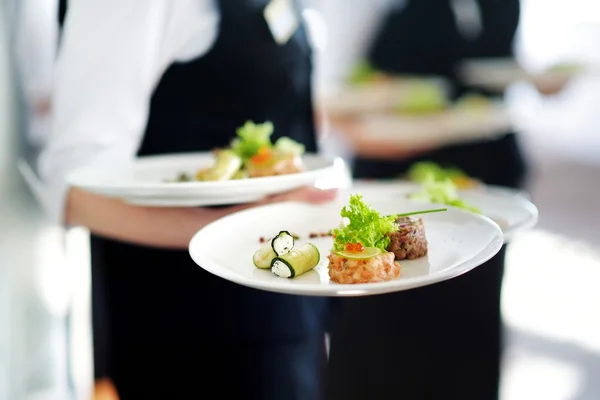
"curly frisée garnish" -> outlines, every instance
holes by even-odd
[[[360,243],[365,248],[377,248],[385,252],[390,240],[388,234],[398,229],[394,216],[383,216],[364,202],[361,194],[353,194],[350,198],[348,205],[344,206],[341,211],[340,215],[344,218],[348,218],[348,223],[344,226],[333,230],[334,243],[333,246],[333,251],[338,252],[346,252],[348,244]]]
[[[342,226],[331,231],[334,238],[333,251],[338,254],[347,256],[348,254],[361,253],[368,249],[368,253],[373,256],[378,254],[376,250],[387,252],[390,241],[390,234],[399,230],[399,225],[397,221],[399,217],[408,217],[416,215],[448,211],[447,208],[443,208],[424,210],[383,216],[364,202],[361,194],[355,194],[350,197],[349,205],[343,207],[340,214],[349,221]],[[355,255],[354,258],[369,258],[366,256],[360,256]]]

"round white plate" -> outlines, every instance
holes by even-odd
[[[244,204],[259,201],[265,196],[261,193],[251,193],[247,195],[240,195],[220,197],[213,197],[201,198],[196,196],[190,197],[159,197],[153,196],[127,197],[123,199],[126,203],[139,206],[154,207],[183,207],[188,208],[214,206],[229,205]]]
[[[414,84],[427,83],[437,86],[448,97],[450,93],[450,87],[448,81],[444,78],[433,76],[413,77],[407,76],[405,77],[399,77],[382,82],[353,85],[344,85],[335,89],[329,93],[320,94],[318,100],[322,108],[331,114],[338,115],[352,115],[368,113],[384,113],[393,112],[402,100],[413,93],[411,89]]]
[[[530,72],[523,68],[516,60],[509,58],[489,59],[479,59],[467,60],[462,63],[460,69],[463,80],[468,84],[485,88],[492,91],[501,92],[514,83],[519,81],[532,83],[539,87],[549,90],[562,87],[571,79],[582,72],[579,71],[550,71]]]
[[[429,246],[429,255],[417,260],[401,261],[401,272],[399,277],[390,281],[364,284],[339,284],[329,281],[327,256],[332,246],[332,237],[309,239],[310,232],[325,232],[340,225],[340,210],[348,197],[342,195],[339,201],[319,206],[294,202],[276,203],[235,213],[211,223],[199,231],[191,240],[189,250],[192,259],[206,271],[238,284],[268,291],[301,295],[330,296],[359,296],[395,292],[419,287],[450,279],[467,272],[489,260],[499,251],[503,243],[502,232],[496,223],[485,217],[455,209],[423,216]],[[316,268],[293,279],[279,278],[270,271],[256,268],[251,260],[254,252],[262,246],[260,237],[271,237],[283,229],[291,233],[299,235],[298,245],[307,241],[316,245],[321,253],[321,261]],[[389,214],[419,210],[413,204],[399,199],[391,201],[379,201],[373,206],[382,213]]]
[[[538,208],[528,199],[526,194],[513,189],[486,185],[479,188],[459,191],[460,197],[469,204],[480,209],[482,213],[498,224],[503,232],[505,242],[510,241],[515,234],[521,231],[532,228],[538,221]],[[384,182],[362,181],[356,181],[351,191],[363,194],[366,201],[370,202],[389,201],[393,199],[406,199],[409,194],[421,189],[418,184],[404,181],[388,181]],[[410,201],[416,203],[422,202]]]
[[[230,204],[255,201],[269,195],[283,192],[307,185],[312,185],[321,178],[335,172],[334,165],[338,160],[329,159],[315,154],[306,154],[303,158],[307,171],[294,174],[237,180],[206,182],[166,182],[183,172],[193,175],[197,169],[212,165],[214,158],[211,152],[183,154],[139,157],[131,166],[110,168],[91,166],[77,170],[68,177],[69,184],[97,194],[122,198],[130,203],[160,206],[166,206],[186,204],[190,206]]]
[[[455,108],[436,114],[421,116],[405,116],[388,114],[370,115],[361,118],[365,125],[364,134],[360,139],[365,140],[372,140],[393,145],[409,146],[448,145],[458,143],[492,139],[503,134],[513,126],[512,118],[502,104],[493,102],[488,108],[476,110],[467,110]]]

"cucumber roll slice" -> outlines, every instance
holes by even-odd
[[[307,243],[293,249],[289,252],[283,255],[277,257],[272,260],[271,267],[272,272],[276,275],[283,278],[293,278],[302,274],[316,267],[320,260],[320,253],[316,246],[310,243]]]
[[[270,269],[272,261],[277,255],[274,251],[272,247],[271,243],[267,243],[256,251],[253,256],[253,262],[256,267],[262,269]]]
[[[287,231],[280,231],[278,235],[274,237],[271,241],[271,245],[273,250],[277,256],[281,256],[289,252],[293,249],[295,243],[292,235]]]

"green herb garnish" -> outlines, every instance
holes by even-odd
[[[442,167],[436,163],[431,161],[422,161],[416,163],[411,166],[408,172],[408,177],[411,181],[419,183],[427,182],[431,180],[442,181],[446,180],[447,178],[451,179],[459,177],[468,177],[468,175],[463,171],[455,167],[447,168]]]
[[[482,213],[479,209],[468,204],[463,200],[459,198],[457,185],[454,181],[458,178],[470,178],[465,172],[455,167],[445,168],[432,161],[424,161],[413,164],[408,171],[408,178],[412,181],[422,184],[422,189],[409,195],[410,199],[423,201],[447,205],[463,209],[476,213]]]
[[[437,180],[430,177],[429,179],[423,182],[423,188],[419,191],[410,194],[409,198],[413,200],[425,201],[432,203],[443,204],[463,209],[477,213],[481,213],[481,211],[475,207],[469,205],[463,200],[459,198],[457,189],[451,178],[446,178],[441,180]]]
[[[303,155],[305,151],[305,146],[288,137],[281,137],[273,144],[271,139],[274,129],[273,124],[268,121],[263,123],[257,124],[251,121],[247,121],[244,125],[238,128],[236,132],[238,137],[231,141],[231,149],[245,163],[262,149],[271,149],[281,154]]]
[[[439,86],[434,83],[423,81],[414,81],[408,88],[409,92],[407,96],[402,96],[396,107],[396,111],[400,113],[418,115],[440,112],[448,107],[448,101],[445,92]]]
[[[238,128],[236,132],[238,137],[231,142],[231,149],[245,162],[257,153],[262,147],[271,148],[272,144],[270,138],[274,129],[272,122],[267,122],[260,124],[256,124],[251,121],[247,121],[244,125]]]
[[[420,211],[410,212],[408,213],[396,214],[392,215],[396,218],[401,217],[403,217],[431,213],[448,211],[447,210],[447,208],[442,208],[440,209],[435,209]]]
[[[395,222],[396,216],[382,216],[362,200],[362,195],[356,193],[350,197],[349,204],[342,208],[340,215],[350,221],[347,225],[333,230],[334,242],[333,247],[334,251],[343,251],[346,244],[359,242],[365,247],[375,247],[385,251],[391,240],[387,234],[398,229],[398,225]]]
[[[349,77],[349,83],[355,85],[366,83],[372,80],[376,76],[378,72],[369,62],[365,61],[361,61],[353,67]]]

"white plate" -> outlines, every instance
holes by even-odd
[[[551,90],[555,88],[560,88],[564,85],[572,78],[581,72],[579,71],[546,71],[534,72],[528,71],[519,64],[516,60],[509,58],[489,59],[479,59],[467,60],[463,62],[460,68],[460,73],[463,79],[467,84],[484,88],[493,91],[500,92],[504,91],[507,87],[516,82],[529,82],[542,89]]]
[[[503,134],[512,128],[512,119],[510,115],[501,104],[493,102],[488,108],[477,110],[467,110],[455,108],[435,114],[423,116],[377,115],[364,116],[365,132],[361,139],[378,141],[394,145],[410,146],[447,145],[464,142],[470,142],[480,140],[488,140]]]
[[[306,185],[312,185],[321,178],[335,172],[334,163],[341,161],[326,158],[315,154],[306,154],[303,158],[307,171],[294,174],[237,180],[208,182],[165,182],[183,172],[193,174],[198,169],[211,165],[215,161],[211,152],[196,153],[140,157],[129,167],[117,167],[111,168],[91,166],[77,170],[68,177],[69,184],[102,195],[122,198],[130,203],[160,206],[166,206],[186,204],[190,206],[230,204],[255,201],[269,195],[279,193]]]
[[[386,113],[394,111],[402,100],[413,93],[411,89],[414,84],[427,83],[435,85],[448,97],[451,89],[446,79],[434,76],[412,77],[406,77],[400,77],[382,82],[353,85],[343,85],[328,93],[319,95],[318,101],[321,107],[331,114],[336,115],[351,115],[367,113]]]
[[[482,213],[498,224],[503,231],[505,243],[510,241],[516,233],[529,229],[535,226],[538,221],[538,208],[528,199],[526,194],[513,189],[486,185],[479,188],[459,191],[461,198],[471,205],[480,209]],[[357,181],[350,191],[362,193],[366,201],[372,202],[389,201],[393,199],[406,199],[408,194],[420,190],[420,186],[414,183],[403,181],[379,182],[373,182]]]
[[[184,197],[171,197],[151,197],[147,196],[135,197],[136,196],[122,198],[127,203],[133,205],[151,207],[183,207],[188,208],[199,207],[216,206],[233,205],[249,203],[259,201],[265,197],[262,193],[251,193],[245,196],[243,195],[220,197],[206,197],[208,198],[192,197],[188,198]]]
[[[450,279],[467,272],[487,261],[497,253],[503,244],[502,232],[498,226],[488,218],[456,209],[441,213],[423,215],[429,247],[429,255],[417,260],[401,261],[401,275],[392,281],[364,284],[339,284],[329,281],[327,256],[332,245],[332,237],[308,239],[310,232],[323,232],[340,225],[340,209],[347,197],[341,196],[340,201],[319,206],[293,202],[271,204],[235,213],[211,223],[199,231],[191,240],[189,250],[192,259],[206,271],[238,284],[268,291],[301,295],[330,296],[359,296],[395,292],[419,287]],[[279,278],[269,271],[256,268],[252,261],[253,254],[261,246],[260,237],[271,237],[281,230],[286,230],[299,235],[298,245],[308,241],[316,245],[321,253],[321,261],[315,269],[292,279]],[[414,204],[400,200],[379,202],[373,207],[386,214],[415,211]]]

